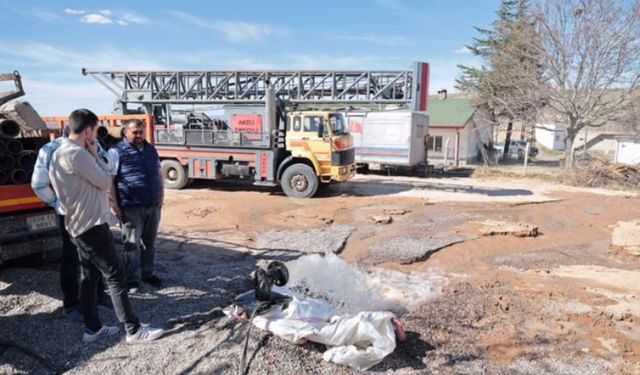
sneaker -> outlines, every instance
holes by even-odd
[[[83,341],[86,343],[90,343],[95,341],[105,336],[113,336],[119,332],[119,328],[115,326],[103,326],[97,332],[93,332],[89,330],[86,330],[83,335]]]
[[[128,292],[129,294],[133,294],[138,292],[140,287],[139,283],[137,282],[131,282],[127,284]]]
[[[143,279],[144,282],[151,285],[155,287],[161,287],[162,283],[162,280],[158,277],[154,275]]]
[[[136,333],[126,335],[126,342],[132,344],[149,342],[157,339],[164,334],[164,330],[160,328],[154,328],[146,324],[141,324]]]
[[[66,318],[72,321],[79,322],[84,322],[84,317],[82,313],[78,308],[74,307],[70,308],[65,309],[65,312]]]

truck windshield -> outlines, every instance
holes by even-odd
[[[347,134],[347,132],[343,116],[338,114],[331,114],[333,115],[329,115],[329,119],[331,126],[333,135],[342,135]]]

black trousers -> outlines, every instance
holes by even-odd
[[[64,223],[65,217],[58,214],[58,220],[62,238],[62,255],[60,269],[60,283],[63,294],[63,307],[68,308],[79,307],[80,276],[80,264],[78,252],[67,231]],[[106,297],[104,291],[105,287],[104,280],[100,277],[98,285],[98,290],[97,294],[98,298],[102,298]]]
[[[96,293],[99,280],[103,276],[107,284],[115,312],[120,322],[124,323],[126,331],[130,334],[135,333],[141,325],[133,310],[129,300],[123,265],[116,252],[113,236],[107,224],[103,224],[94,227],[77,237],[73,238],[73,242],[76,244],[80,258],[81,271],[80,304],[84,315],[86,328],[95,332],[102,327],[98,314]]]
[[[58,219],[62,237],[62,254],[60,270],[60,282],[63,295],[63,304],[64,308],[70,308],[78,306],[79,302],[79,272],[80,264],[78,254],[76,247],[71,241],[71,239],[65,227],[64,220],[64,216],[58,215]]]

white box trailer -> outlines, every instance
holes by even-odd
[[[355,160],[357,164],[372,167],[376,166],[385,167],[406,167],[413,168],[427,165],[427,158],[426,139],[429,127],[428,115],[422,112],[400,111],[382,111],[378,112],[347,113],[346,117],[349,125],[349,131],[353,138],[355,151]]]

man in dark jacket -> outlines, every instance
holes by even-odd
[[[134,120],[123,124],[123,140],[109,150],[109,159],[113,166],[114,184],[112,204],[115,214],[121,219],[124,244],[124,251],[123,256],[129,289],[134,291],[139,287],[140,275],[144,282],[159,288],[163,282],[155,273],[155,243],[160,220],[163,197],[163,182],[159,157],[155,147],[146,141],[144,135],[145,130],[142,121]]]

